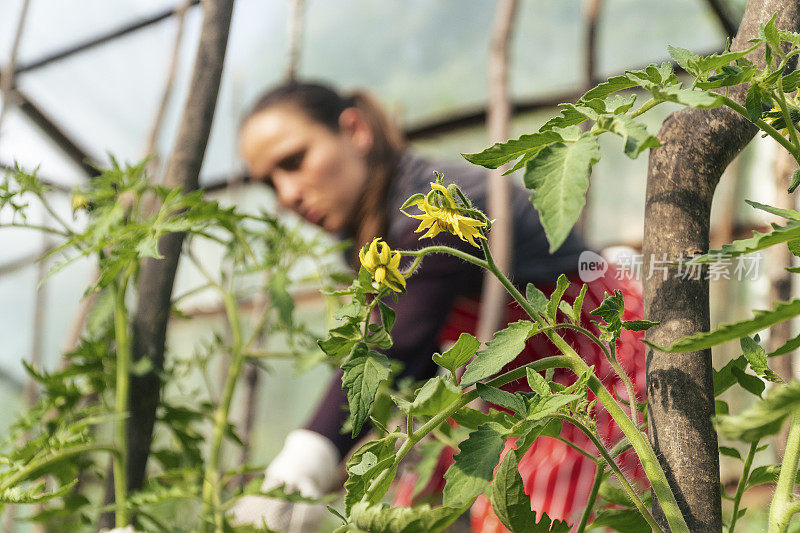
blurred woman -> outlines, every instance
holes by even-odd
[[[357,251],[376,236],[382,237],[395,250],[420,248],[416,221],[400,213],[401,204],[414,193],[429,191],[434,171],[443,172],[446,183],[455,182],[477,207],[486,211],[486,170],[476,167],[432,162],[413,153],[405,146],[401,135],[370,96],[361,92],[343,96],[327,86],[310,83],[291,83],[271,89],[258,100],[241,126],[239,141],[241,154],[251,178],[271,185],[280,204],[328,231],[353,242],[349,258],[354,269],[358,269]],[[403,363],[401,378],[408,375],[418,380],[432,378],[437,369],[430,356],[446,341],[455,341],[461,332],[475,332],[483,271],[448,254],[428,255],[393,307],[398,318],[391,333],[395,344],[385,354]],[[340,374],[335,376],[306,427],[289,434],[285,446],[266,471],[264,489],[283,484],[312,498],[341,487],[341,463],[355,443],[341,428],[347,416],[347,401]],[[527,494],[531,494],[533,509],[554,518],[573,520],[588,496],[596,464],[557,439],[541,437],[519,463]],[[566,297],[576,297],[580,284],[577,278],[578,256],[587,247],[575,233],[552,255],[538,216],[528,200],[529,193],[514,184],[510,207],[514,238],[511,279],[520,287],[532,282],[548,295],[558,275],[565,272],[574,281]],[[321,511],[314,506],[299,506],[259,497],[244,497],[234,510],[237,520],[267,525],[275,530],[312,531]],[[612,268],[605,277],[590,283],[583,309],[595,309],[607,292],[623,289],[630,319],[641,313],[641,294],[634,282],[614,279]],[[600,351],[575,333],[564,336],[610,386],[616,379]],[[618,356],[635,381],[643,383],[643,353],[632,335],[626,333]],[[557,352],[550,342],[535,336],[514,363],[518,365]],[[481,499],[473,517],[473,531],[502,531],[487,503]],[[621,433],[598,412],[600,435],[615,444]],[[475,254],[477,249],[451,235],[440,234],[433,240]],[[563,435],[589,450],[592,443],[571,428],[565,427]],[[509,321],[525,318],[521,308],[511,305],[508,314]],[[566,381],[569,375],[556,373],[556,380]],[[511,391],[524,386],[519,382],[510,384]]]

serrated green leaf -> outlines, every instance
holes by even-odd
[[[277,309],[279,317],[282,323],[290,327],[293,322],[294,301],[288,291],[290,282],[287,273],[283,270],[277,270],[269,279],[267,283],[267,287],[270,297],[271,305]]]
[[[532,283],[528,283],[526,287],[526,299],[531,305],[535,311],[545,316],[547,310],[548,298]]]
[[[698,69],[703,73],[707,73],[718,69],[740,59],[757,48],[760,44],[755,44],[749,48],[737,51],[730,51],[722,53],[715,53],[708,56],[699,57],[695,63]]]
[[[524,431],[517,441],[515,451],[518,460],[521,458],[539,437],[544,436],[556,437],[560,435],[562,427],[561,421],[557,419],[540,419],[532,422],[530,421],[524,421]]]
[[[438,365],[449,370],[453,373],[460,367],[468,362],[476,352],[480,346],[480,342],[472,335],[468,333],[461,333],[455,344],[449,349],[442,354],[434,353],[432,357],[433,361]]]
[[[769,483],[777,483],[780,474],[781,464],[775,464],[773,465],[764,465],[753,469],[749,475],[745,490],[747,490],[754,486]],[[795,481],[796,484],[800,484],[800,471],[798,471]]]
[[[523,350],[526,342],[533,330],[534,325],[529,321],[521,320],[508,325],[505,329],[495,333],[493,339],[486,344],[486,348],[476,353],[475,357],[467,366],[461,380],[462,387],[476,382],[491,376],[498,372],[507,364],[514,360]]]
[[[525,187],[534,191],[530,199],[538,212],[550,245],[550,252],[557,250],[566,239],[578,218],[585,203],[585,198],[589,183],[588,179],[593,165],[600,159],[600,151],[596,136],[588,133],[581,136],[576,142],[569,144],[559,142],[548,145],[527,163],[524,178]]]
[[[491,427],[495,428],[498,432],[503,432],[513,426],[514,420],[510,415],[504,412],[491,409],[486,413],[467,407],[463,407],[452,416],[453,420],[460,426],[469,429],[476,429],[482,425],[487,424]],[[501,431],[497,428],[503,428]]]
[[[345,466],[349,476],[343,485],[346,491],[345,500],[345,510],[349,513],[353,505],[360,501],[375,478],[384,470],[390,467],[395,455],[395,443],[398,437],[387,437],[366,443],[353,453]],[[388,488],[394,476],[387,476],[388,480],[384,488]],[[379,501],[383,494],[374,499]]]
[[[774,14],[766,24],[761,24],[759,28],[759,37],[765,40],[769,47],[779,50],[780,48],[780,38],[775,23],[778,14]]]
[[[753,207],[778,216],[796,221],[800,221],[800,212],[794,210],[778,208],[770,205],[763,204],[750,200],[746,200],[744,202]]]
[[[394,310],[382,301],[379,301],[378,303],[381,320],[382,325],[387,332],[390,332],[396,320],[396,315]]]
[[[723,324],[710,332],[704,332],[685,337],[668,346],[659,346],[647,341],[643,341],[653,348],[668,353],[678,353],[701,350],[732,340],[756,333],[777,323],[782,322],[800,314],[800,299],[794,299],[787,302],[776,302],[772,310],[754,310],[754,318],[738,322]]]
[[[692,258],[687,264],[702,264],[714,262],[724,258],[732,258],[760,250],[781,243],[800,238],[800,221],[791,220],[784,226],[773,224],[773,230],[765,233],[754,231],[751,238],[735,241],[729,244],[724,244],[720,250],[714,250],[702,255]]]
[[[626,115],[600,115],[597,120],[595,128],[608,131],[618,135],[623,138],[624,148],[624,152],[630,159],[636,159],[641,152],[650,148],[660,147],[660,143],[657,138],[649,133],[645,125]]]
[[[352,507],[350,518],[352,525],[359,531],[374,533],[437,533],[442,531],[453,522],[465,511],[462,507],[455,508],[447,507],[431,508],[428,504],[411,507],[391,507],[387,504],[375,505],[370,505],[366,502],[360,502]]]
[[[515,453],[508,452],[498,468],[491,486],[491,492],[490,497],[495,514],[504,526],[515,533],[529,533],[534,531],[536,520],[536,513],[531,510],[531,497],[524,492],[523,481],[518,468],[518,464]]]
[[[388,358],[383,354],[368,349],[364,343],[357,343],[349,357],[341,367],[343,371],[342,381],[343,387],[347,389],[348,402],[351,415],[353,419],[353,426],[352,437],[358,435],[364,422],[368,418],[370,408],[375,399],[380,384],[389,378],[390,372],[390,364]]]
[[[599,306],[590,312],[591,315],[601,317],[607,324],[600,328],[605,331],[602,337],[606,340],[614,340],[619,336],[622,326],[622,322],[621,318],[624,311],[624,299],[621,291],[615,290],[613,295],[605,294],[604,299]]]
[[[792,381],[786,384],[773,387],[769,392],[765,399],[758,401],[739,415],[719,416],[713,419],[718,432],[722,437],[742,440],[748,442],[755,442],[780,431],[785,419],[800,407],[800,381]]]
[[[461,397],[461,389],[456,385],[451,382],[440,377],[436,376],[425,383],[409,406],[409,412],[414,415],[429,416],[434,416]]]
[[[800,169],[795,169],[793,173],[788,191],[790,194],[794,192],[800,184]]]
[[[773,357],[785,354],[791,352],[800,347],[800,334],[795,337],[789,340],[783,345],[774,351],[768,354],[768,357]]]
[[[506,391],[481,383],[476,383],[476,390],[479,396],[484,400],[490,403],[510,410],[520,416],[524,417],[527,413],[526,404],[522,397]]]
[[[549,416],[553,416],[557,414],[558,410],[567,405],[582,398],[585,398],[585,394],[574,394],[561,392],[544,396],[545,395],[532,395],[526,398],[528,402],[528,414],[526,418],[529,420],[539,420]]]
[[[670,57],[686,72],[696,77],[701,73],[696,63],[700,60],[700,56],[684,48],[668,45],[668,50]]]
[[[486,423],[470,433],[468,438],[459,445],[459,453],[454,456],[454,463],[449,467],[444,476],[446,483],[443,492],[443,504],[448,507],[461,507],[470,503],[485,489],[493,477],[493,473],[505,444],[505,438]]]
[[[540,395],[549,395],[551,392],[549,385],[543,376],[529,367],[526,370],[526,374],[527,382],[532,392],[534,392]]]
[[[587,101],[595,99],[599,99],[603,100],[612,94],[619,91],[630,88],[635,87],[637,84],[625,76],[614,76],[586,92],[578,101]]]
[[[745,105],[749,119],[754,122],[760,119],[763,112],[761,97],[761,92],[758,83],[751,83],[746,96]]]
[[[549,144],[562,141],[562,137],[553,131],[544,131],[536,133],[524,135],[517,139],[508,141],[504,143],[497,143],[479,153],[467,154],[461,154],[465,159],[473,164],[489,168],[495,169],[524,155],[532,150],[538,150]]]
[[[766,350],[758,343],[758,336],[754,339],[748,336],[746,336],[740,339],[740,344],[743,351],[743,354],[749,363],[752,370],[760,377],[769,381],[781,383],[784,381],[768,367]]]
[[[572,318],[574,323],[579,324],[583,306],[584,298],[588,288],[588,285],[584,283],[581,288],[579,294],[574,301],[573,306],[573,316]]]

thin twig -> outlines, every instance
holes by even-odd
[[[7,63],[0,76],[0,93],[4,99],[0,105],[0,129],[10,104],[13,99],[12,93],[14,86],[16,65],[19,48],[30,3],[30,0],[24,0],[16,29],[14,39]]]
[[[288,81],[294,80],[297,76],[300,62],[304,19],[303,15],[304,9],[304,0],[289,0],[290,4],[290,13],[288,23],[288,47],[286,77]]]

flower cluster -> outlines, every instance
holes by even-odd
[[[392,252],[388,244],[384,242],[380,238],[376,238],[369,244],[364,246],[359,252],[359,258],[362,265],[372,276],[375,282],[379,286],[383,285],[397,292],[401,292],[405,290],[406,284],[406,280],[400,272],[399,267],[401,256],[400,252]]]
[[[788,125],[780,107],[776,104],[770,111],[765,114],[765,121],[785,136],[788,135]],[[788,111],[792,121],[796,128],[800,119],[800,102],[797,96],[788,98],[786,103]]]
[[[404,207],[417,206],[423,213],[419,215],[407,215],[422,221],[415,232],[428,231],[420,238],[433,238],[441,232],[451,233],[474,246],[479,247],[474,238],[485,238],[479,228],[487,227],[487,223],[470,216],[469,211],[476,211],[466,206],[460,206],[456,201],[451,192],[438,181],[431,183],[431,191],[425,195],[416,195],[409,200]]]

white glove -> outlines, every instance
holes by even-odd
[[[298,492],[305,497],[318,498],[333,490],[339,478],[339,452],[332,442],[324,436],[309,430],[299,429],[291,432],[287,437],[281,451],[267,468],[261,491],[267,491],[283,484],[286,492]],[[232,508],[230,512],[233,523],[238,525],[249,524],[260,526],[266,525],[271,530],[290,533],[318,533],[320,523],[327,513],[325,506],[320,504],[295,504],[278,499],[249,495],[241,498]]]

